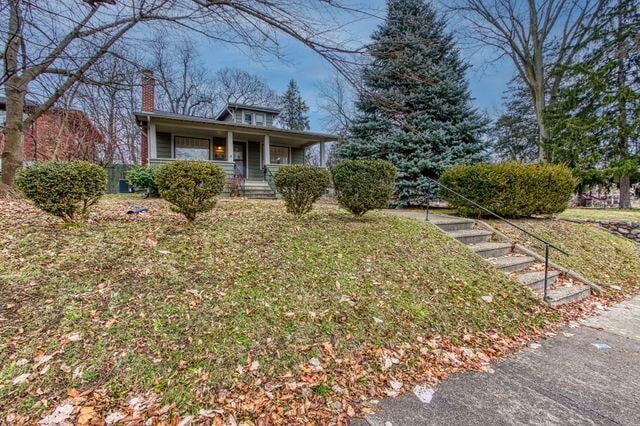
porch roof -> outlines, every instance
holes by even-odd
[[[183,127],[185,126],[202,131],[220,132],[218,131],[232,131],[236,133],[248,135],[261,136],[267,135],[276,139],[294,140],[302,145],[309,145],[320,142],[335,141],[339,139],[338,136],[330,134],[305,131],[298,131],[279,128],[236,123],[192,116],[159,111],[151,112],[145,112],[139,111],[134,113],[137,123],[144,123],[152,121],[159,125],[164,124],[169,126],[173,125]]]

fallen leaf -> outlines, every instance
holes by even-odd
[[[27,381],[30,375],[29,373],[25,373],[23,374],[22,374],[13,379],[13,385],[17,385],[23,383]]]
[[[92,422],[100,420],[100,417],[93,407],[87,406],[81,408],[80,413],[76,421],[78,425],[87,425],[92,423]]]
[[[66,403],[57,407],[53,412],[38,422],[38,425],[43,426],[58,426],[66,423],[71,416],[73,412],[75,407],[70,403]]]

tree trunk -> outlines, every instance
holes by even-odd
[[[1,156],[2,160],[2,183],[12,186],[18,169],[22,164],[23,158],[23,142],[24,138],[23,119],[26,91],[26,85],[23,80],[18,74],[18,55],[22,40],[22,32],[19,2],[14,1],[10,3],[9,23],[8,27],[10,36],[4,52],[4,72],[8,78],[5,85],[6,105],[6,122],[3,130],[4,138],[4,148]]]
[[[631,207],[630,191],[631,187],[630,182],[630,177],[627,173],[620,176],[619,185],[619,209],[630,209]]]
[[[538,146],[539,150],[538,155],[538,161],[541,163],[546,162],[550,160],[544,148],[543,144],[549,137],[549,133],[545,123],[544,110],[545,110],[544,87],[537,87],[536,86],[534,96],[534,106],[538,128]],[[543,86],[543,84],[539,85]]]
[[[622,163],[622,167],[626,168],[625,160],[630,157],[628,139],[629,132],[627,120],[627,102],[622,94],[625,87],[626,75],[626,65],[627,53],[624,39],[622,34],[623,28],[623,20],[624,6],[621,0],[618,4],[619,9],[618,13],[616,38],[618,47],[617,52],[618,57],[617,64],[617,77],[618,117],[618,144],[619,158]],[[630,177],[628,171],[623,171],[620,176],[619,185],[619,209],[627,209],[631,207],[630,194]]]
[[[23,120],[23,116],[25,97],[24,91],[20,89],[20,84],[12,84],[13,79],[9,79],[5,88],[6,96],[6,123],[3,130],[4,138],[4,149],[2,155],[2,183],[11,186],[13,185],[17,170],[22,166],[23,158],[23,143],[24,137]]]

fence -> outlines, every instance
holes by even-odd
[[[133,166],[125,164],[114,164],[106,167],[108,177],[107,184],[107,193],[118,193],[120,179],[126,179],[126,175]]]

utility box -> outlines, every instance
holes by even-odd
[[[118,193],[124,194],[125,193],[129,193],[131,192],[131,188],[127,179],[119,179],[119,182]]]

